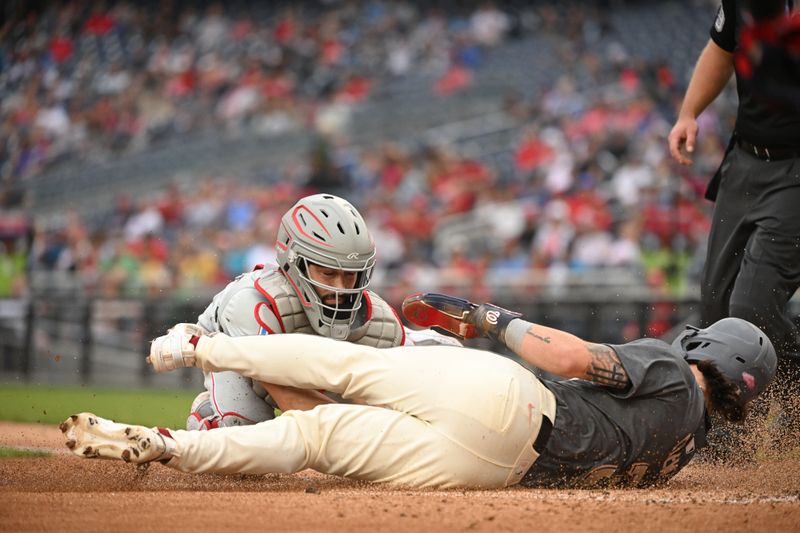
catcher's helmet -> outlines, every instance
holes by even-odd
[[[672,346],[680,349],[688,363],[696,363],[700,361],[712,361],[722,374],[737,385],[740,392],[739,403],[743,405],[756,397],[764,390],[775,375],[777,364],[776,352],[770,340],[758,327],[743,319],[730,317],[718,321],[704,330],[690,326],[673,341]]]
[[[282,218],[276,243],[278,265],[290,281],[299,298],[312,328],[321,335],[338,339],[346,339],[360,307],[364,290],[368,287],[375,261],[376,250],[374,241],[363,218],[353,206],[344,199],[328,194],[317,194],[300,199]],[[308,268],[310,264],[357,273],[355,286],[351,289],[332,287],[310,278]],[[337,293],[337,301],[335,305],[324,304],[314,287]],[[338,301],[340,296],[344,296],[343,303]]]

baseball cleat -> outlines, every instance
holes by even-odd
[[[477,337],[474,325],[468,322],[469,314],[476,309],[477,305],[467,300],[447,295],[435,293],[422,293],[412,295],[406,298],[402,304],[402,313],[410,322],[418,326],[446,332],[467,339]]]
[[[520,313],[507,310],[489,303],[478,305],[465,299],[437,293],[424,293],[408,296],[402,304],[402,313],[410,322],[419,326],[431,328],[438,331],[444,331],[465,339],[489,336],[496,339],[500,339],[502,333],[510,321],[521,317]]]
[[[81,413],[70,417],[59,426],[66,439],[66,446],[76,455],[88,458],[121,459],[126,462],[141,464],[163,459],[169,459],[175,441],[162,435],[156,430],[141,426],[120,424],[97,416],[91,413]]]

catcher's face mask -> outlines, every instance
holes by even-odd
[[[351,204],[340,198],[325,194],[319,194],[302,199],[284,215],[276,242],[278,263],[300,299],[311,326],[318,334],[338,339],[346,339],[360,309],[363,292],[369,284],[375,262],[375,245],[363,219]],[[355,282],[341,283],[335,281],[336,275],[327,281],[324,276],[311,276],[311,269],[318,268],[341,272],[341,279],[355,278]]]

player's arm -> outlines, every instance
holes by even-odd
[[[419,326],[441,328],[463,338],[487,336],[503,343],[527,362],[545,371],[566,378],[580,378],[605,386],[622,389],[628,387],[630,380],[616,352],[606,345],[591,343],[563,331],[525,321],[520,314],[489,304],[478,305],[463,299],[441,294],[425,293],[409,296],[403,303],[402,312],[409,321]]]
[[[307,389],[301,389],[289,386],[275,384],[258,381],[282,411],[295,410],[310,410],[319,405],[336,402],[327,396],[319,391]],[[260,322],[269,326],[272,331],[280,331],[279,322],[271,310],[265,306],[260,306],[256,310]]]
[[[310,410],[319,405],[336,402],[322,393],[315,390],[297,388],[263,382],[259,382],[273,399],[278,406],[282,411],[293,410]]]
[[[221,323],[223,331],[231,336],[258,335],[267,332],[281,332],[280,321],[253,289],[241,290],[227,301],[218,313],[218,319]],[[297,388],[258,381],[282,411],[295,410],[309,410],[319,405],[335,402],[319,391]]]
[[[733,54],[723,49],[710,38],[697,62],[679,112],[679,117],[685,116],[693,118],[697,118],[723,90],[733,74],[734,70]]]
[[[588,342],[568,332],[525,321],[520,315],[491,304],[482,304],[469,313],[466,320],[475,327],[476,333],[488,336],[501,342],[527,362],[544,371],[566,378],[577,378],[587,380],[609,388],[623,389],[629,386],[630,379],[615,351],[607,345]]]
[[[709,39],[697,62],[679,112],[678,118],[669,135],[668,140],[670,152],[674,159],[682,164],[690,164],[691,160],[681,151],[684,147],[688,153],[693,153],[698,127],[696,119],[716,98],[727,84],[734,72],[733,54],[725,50],[713,41]]]
[[[578,378],[591,381],[607,387],[623,389],[629,385],[630,380],[616,352],[608,346],[589,342],[567,332],[528,322],[521,319],[515,319],[510,336],[506,330],[505,343],[525,361],[545,371],[567,378]]]

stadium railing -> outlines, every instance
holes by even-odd
[[[51,296],[28,300],[0,300],[0,353],[2,357],[0,381],[19,381],[43,384],[84,384],[125,387],[200,388],[203,374],[193,369],[159,375],[154,374],[144,361],[151,340],[178,322],[193,322],[208,303],[208,299],[135,299],[77,298],[73,296]],[[522,311],[529,319],[568,330],[586,338],[618,343],[638,336],[662,336],[696,310],[696,301],[691,298],[635,297],[611,297],[607,291],[586,292],[582,298],[567,298],[564,294],[542,293],[530,295],[517,291],[494,299],[498,304]],[[476,346],[492,347],[483,341],[475,341]]]

